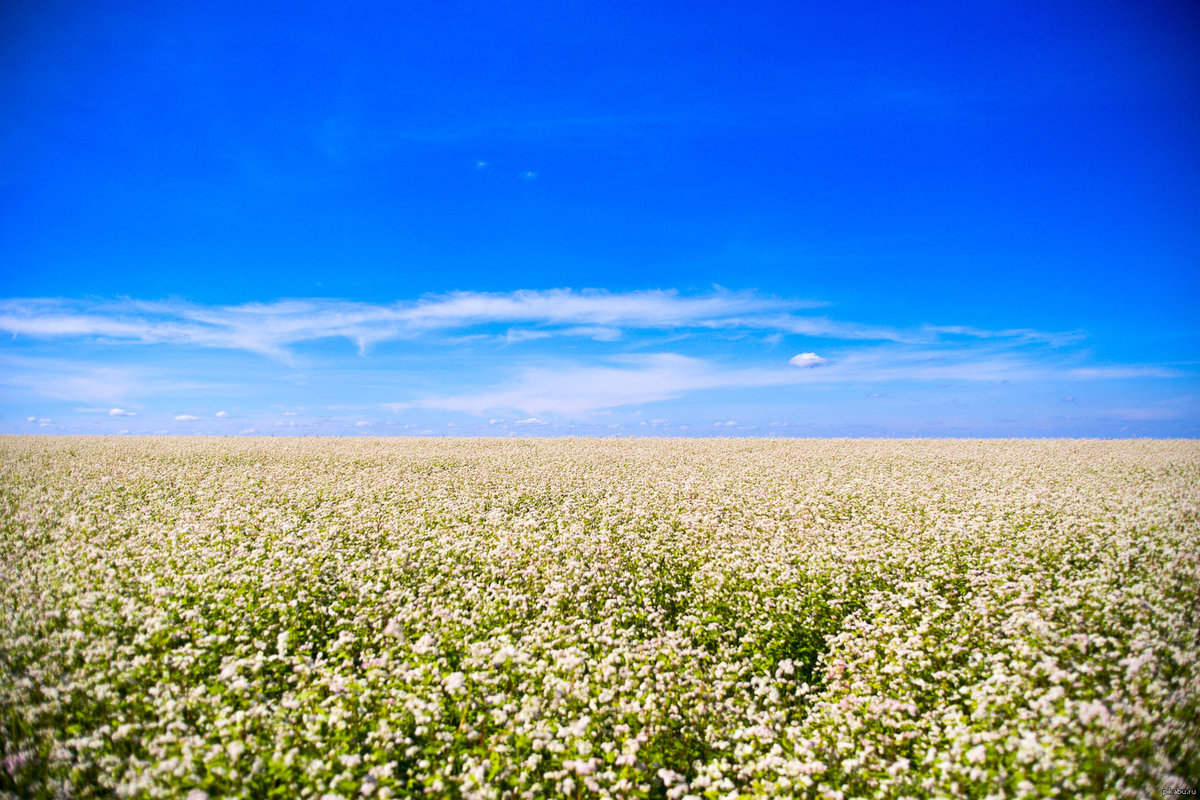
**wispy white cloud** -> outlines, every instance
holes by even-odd
[[[287,361],[295,344],[329,338],[346,338],[363,352],[376,343],[433,334],[489,337],[466,329],[488,325],[513,325],[501,338],[510,343],[562,335],[588,337],[603,342],[620,341],[626,329],[681,331],[685,330],[742,329],[855,341],[886,341],[916,344],[952,337],[1062,343],[1076,334],[1052,334],[1023,329],[993,331],[966,326],[930,326],[902,329],[837,320],[801,313],[826,304],[815,300],[785,299],[750,291],[713,290],[707,293],[685,294],[670,290],[611,292],[596,290],[553,289],[506,292],[457,292],[427,296],[414,301],[383,304],[323,299],[291,300],[208,307],[182,301],[31,299],[0,299],[0,331],[29,338],[87,338],[110,343],[173,344],[209,348],[240,349]]]
[[[1153,403],[1138,407],[1114,408],[1101,411],[1098,415],[1104,418],[1136,422],[1146,422],[1165,421],[1195,418],[1200,414],[1200,400],[1194,394],[1163,399]]]
[[[211,389],[214,385],[170,376],[159,371],[139,366],[111,366],[74,359],[34,357],[0,354],[0,387],[15,391],[28,392],[44,397],[77,402],[104,404],[102,408],[77,408],[80,413],[104,413],[113,405],[130,403],[133,399],[162,393]]]
[[[986,339],[1010,339],[1016,341],[1049,344],[1055,346],[1062,346],[1079,342],[1086,338],[1084,331],[1047,332],[1024,328],[993,330],[964,325],[924,325],[922,329],[939,336],[953,336]]]
[[[600,342],[615,342],[623,339],[624,333],[618,328],[600,326],[574,326],[576,327],[544,328],[509,328],[502,337],[495,337],[509,344],[550,338],[558,336],[587,338]],[[465,343],[471,341],[485,341],[493,337],[485,335],[473,335],[462,337],[457,337],[457,341]]]
[[[728,326],[761,329],[819,338],[839,339],[849,341],[885,341],[915,344],[934,341],[938,338],[936,333],[923,329],[905,329],[831,319],[825,316],[790,315],[763,315],[732,318],[723,322]]]
[[[188,377],[201,376],[218,358],[174,361],[179,346],[249,351],[292,363],[295,369],[266,374],[256,366],[238,378],[225,371],[226,385],[207,384],[208,395],[186,394],[174,407],[219,407],[249,396],[248,386],[292,381],[273,407],[290,421],[309,386],[365,388],[359,404],[334,421],[344,427],[382,407],[400,415],[420,409],[464,412],[529,433],[531,425],[560,423],[557,417],[585,419],[622,409],[715,390],[850,385],[858,398],[887,381],[906,381],[962,387],[989,382],[1133,381],[1194,377],[1177,366],[1158,364],[1103,364],[1077,346],[1078,332],[1056,334],[1015,327],[992,330],[964,325],[919,325],[901,328],[832,319],[811,312],[822,303],[716,288],[708,292],[557,290],[501,292],[454,292],[387,304],[315,299],[211,307],[180,301],[0,300],[0,329],[17,340],[0,351],[0,387],[23,400],[26,392],[81,404],[80,413],[110,414],[130,407],[150,415],[144,397],[198,385],[179,379],[184,362]],[[362,353],[380,341],[422,339],[432,344],[464,343],[462,360],[440,364],[424,349],[394,348],[365,363],[353,358],[295,365],[291,352],[303,343],[331,337],[355,342]],[[75,342],[89,340],[88,353],[103,352],[104,363],[17,355],[48,352],[47,341]],[[113,365],[113,353],[132,344],[173,346],[171,361],[140,358],[126,366]],[[767,425],[732,407],[707,411],[701,420],[728,415]],[[646,410],[676,418],[672,431],[709,423],[680,419],[674,409]],[[595,340],[597,345],[557,347],[564,337]],[[330,394],[309,406],[333,409],[325,403],[350,398]],[[1132,399],[1113,412],[1137,413]],[[648,427],[666,426],[665,416],[642,423]],[[238,416],[260,421],[239,404]],[[827,341],[814,344],[795,337],[819,337]]]
[[[1187,373],[1177,369],[1155,365],[1103,365],[1091,367],[1077,367],[1067,371],[1066,376],[1078,380],[1089,380],[1102,379],[1112,380],[1154,378],[1172,378],[1185,377]]]
[[[489,410],[515,410],[535,415],[545,413],[573,415],[586,414],[604,409],[674,398],[688,391],[712,386],[713,374],[709,364],[701,360],[674,354],[623,356],[608,365],[597,366],[572,364],[555,367],[538,367],[527,369],[510,385],[476,393],[446,397],[427,397],[417,402],[421,406],[481,414]]]
[[[676,399],[692,392],[711,389],[917,381],[949,380],[979,382],[1109,379],[1153,374],[1165,377],[1175,373],[1154,368],[1078,370],[1061,356],[1051,359],[998,348],[962,347],[943,349],[916,349],[893,344],[843,352],[835,359],[817,361],[799,356],[801,366],[820,364],[822,369],[792,369],[782,363],[775,367],[736,367],[717,362],[671,353],[614,356],[601,364],[563,363],[524,369],[511,382],[466,394],[424,397],[415,406],[465,412],[478,415],[493,411],[587,417],[604,410]]]
[[[195,421],[199,419],[199,417],[194,415],[188,414],[175,415],[174,420],[177,421]]]
[[[602,365],[566,364],[525,369],[512,383],[475,393],[461,395],[425,397],[417,402],[419,406],[482,414],[491,410],[513,410],[534,414],[555,414],[569,416],[587,416],[603,410],[674,399],[693,391],[730,387],[778,386],[797,383],[797,371],[780,368],[733,368],[705,360],[672,353],[615,356]]]
[[[111,408],[108,412],[108,416],[127,416],[129,417],[136,416],[135,412],[128,411],[121,408]]]
[[[550,290],[524,290],[507,293],[458,292],[426,298],[409,307],[401,309],[402,317],[415,326],[429,328],[454,327],[491,321],[516,321],[575,326],[602,326],[648,328],[666,328],[704,324],[734,315],[771,310],[792,310],[824,305],[812,300],[784,300],[755,293],[718,290],[705,294],[687,295],[665,290],[622,292],[591,290],[554,289]]]
[[[623,338],[623,334],[621,330],[617,328],[601,326],[580,326],[576,327],[563,329],[562,334],[570,336],[575,336],[586,337],[598,342],[612,342],[617,341]]]
[[[1185,410],[1179,408],[1157,407],[1149,407],[1145,408],[1130,408],[1110,409],[1102,412],[1099,416],[1127,421],[1162,421],[1179,419],[1185,417]]]
[[[106,411],[110,404],[123,403],[145,386],[144,376],[136,368],[104,366],[66,359],[13,356],[0,356],[0,385],[11,389],[28,391],[47,398],[107,404],[101,411]]]
[[[503,338],[506,343],[516,343],[533,340],[548,338],[554,335],[551,331],[531,329],[509,329],[505,334]]]

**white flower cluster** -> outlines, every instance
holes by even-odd
[[[978,798],[1147,796],[1163,785],[1194,789],[1200,781],[1200,450],[1195,442],[764,440],[375,440],[2,438],[0,442],[0,796],[50,797],[553,798]]]

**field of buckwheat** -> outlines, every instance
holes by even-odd
[[[1200,443],[1183,441],[137,439],[4,437],[0,439],[0,794],[7,797],[350,798],[1145,797],[1200,785]]]

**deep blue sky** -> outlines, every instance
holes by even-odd
[[[0,13],[0,299],[0,329],[13,334],[0,350],[0,429],[11,431],[233,431],[380,432],[390,429],[495,432],[522,418],[537,432],[657,432],[954,435],[1200,435],[1200,6],[1189,2],[1047,3],[417,4],[11,2]],[[455,324],[414,325],[410,313],[465,296],[528,304],[454,316]],[[660,393],[596,394],[611,382],[649,385],[663,378]],[[304,334],[264,334],[282,308]],[[364,305],[371,331],[346,333],[344,316]],[[552,311],[565,298],[583,301],[570,316]],[[537,381],[561,375],[554,400]],[[691,300],[717,305],[672,317]],[[619,303],[654,307],[613,317]],[[187,325],[218,326],[215,338]]]

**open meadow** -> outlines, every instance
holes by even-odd
[[[971,440],[313,439],[1,437],[0,456],[0,789],[6,797],[352,798],[1143,797],[1200,786],[1200,444],[1194,441]]]

